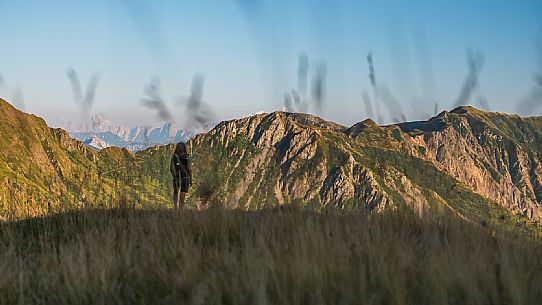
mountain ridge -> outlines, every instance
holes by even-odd
[[[295,204],[318,210],[332,208],[364,210],[368,213],[378,213],[390,209],[410,209],[421,215],[448,212],[468,220],[495,226],[504,226],[517,230],[532,230],[530,222],[541,223],[542,178],[539,142],[542,137],[542,118],[522,118],[496,113],[486,113],[473,108],[443,113],[425,122],[444,124],[442,128],[408,128],[399,124],[380,126],[368,119],[348,127],[310,115],[279,112],[258,115],[222,122],[208,132],[194,136],[188,143],[194,169],[194,185],[187,199],[189,206],[205,207],[212,203],[220,203],[227,207],[253,210],[281,205]],[[72,139],[63,130],[47,128],[44,121],[34,116],[19,113],[13,108],[12,112],[31,126],[19,134],[15,128],[9,130],[17,145],[27,146],[37,140],[42,145],[27,155],[18,153],[23,147],[0,156],[0,215],[5,218],[23,217],[87,206],[114,206],[129,204],[135,207],[168,205],[171,192],[171,179],[168,166],[174,145],[160,145],[136,153],[112,147],[97,152]],[[10,116],[4,110],[7,103],[0,101],[0,116]],[[8,133],[9,124],[1,123],[0,133]],[[28,155],[42,157],[42,163],[29,160]],[[6,204],[6,197],[16,198],[17,205]],[[12,168],[14,162],[23,169],[19,172]],[[11,183],[15,178],[22,182],[18,185]],[[26,142],[19,140],[26,137],[30,138]]]
[[[359,138],[355,144],[361,144],[360,149],[384,149],[396,153],[401,152],[412,158],[417,158],[430,163],[439,170],[445,172],[489,200],[497,202],[509,209],[514,213],[527,216],[531,220],[540,221],[540,159],[538,154],[529,160],[530,164],[523,162],[520,166],[525,169],[531,168],[520,173],[501,168],[502,174],[488,164],[493,162],[495,167],[499,166],[499,159],[491,160],[491,154],[483,150],[481,141],[488,138],[483,132],[494,132],[494,129],[485,129],[485,125],[490,126],[493,121],[510,120],[507,118],[514,118],[519,121],[514,123],[521,125],[525,121],[517,116],[512,116],[496,113],[488,113],[480,111],[473,108],[461,107],[449,112],[443,112],[438,116],[427,121],[427,123],[439,122],[440,127],[424,131],[417,131],[411,134],[402,132],[400,123],[381,127],[375,124],[366,124],[371,126],[363,135],[363,129],[355,138]],[[239,124],[248,131],[244,136],[258,146],[260,135],[250,118],[243,121],[239,120],[235,123],[229,122],[218,126],[209,133],[215,133],[223,126],[231,125],[231,131],[234,124]],[[508,160],[511,152],[513,158],[517,158],[513,151],[509,151],[504,148],[517,149],[517,145],[526,141],[512,139],[507,135],[514,124],[511,126],[503,125],[505,132],[500,132],[507,142],[496,146]],[[467,160],[465,167],[455,166],[451,161],[454,155],[460,155]],[[283,139],[289,138],[284,134],[276,135],[279,130],[273,129],[269,136],[263,138],[271,139],[270,146],[275,145],[279,142],[272,142],[273,136]],[[446,154],[446,150],[454,150],[450,144],[461,139],[463,147],[458,147],[454,153]],[[460,128],[467,127],[469,120],[475,130],[468,133],[461,133]],[[223,141],[226,146],[235,138],[236,131],[230,138]],[[494,178],[500,181],[498,174],[502,176],[504,182],[500,184],[490,180]],[[518,181],[524,181],[527,185],[525,189],[520,189]],[[311,136],[305,134],[305,140],[315,136],[314,132]],[[277,117],[281,116],[280,112],[269,115]],[[542,121],[539,117],[526,120]],[[345,129],[344,134],[349,135],[350,128]],[[310,141],[305,143],[307,148],[311,146]],[[226,132],[221,130],[221,137],[225,136]],[[376,153],[373,157],[376,159],[380,156]],[[473,170],[471,174],[463,169]],[[478,117],[481,113],[488,117]],[[284,124],[279,122],[273,125],[279,125]],[[503,192],[496,191],[502,188]],[[339,139],[334,135],[334,140]],[[467,139],[461,138],[468,135]]]

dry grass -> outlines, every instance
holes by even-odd
[[[539,239],[492,233],[489,229],[448,217],[425,219],[398,213],[367,217],[359,214],[317,213],[293,209],[256,212],[225,211],[220,209],[212,209],[201,213],[190,211],[178,213],[172,211],[88,210],[0,225],[0,303],[5,304],[248,304],[540,304],[542,300],[542,247]]]

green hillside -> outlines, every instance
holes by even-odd
[[[97,152],[70,138],[64,130],[48,128],[44,120],[35,116],[20,112],[4,101],[0,100],[0,148],[0,217],[7,219],[36,216],[51,212],[58,212],[82,207],[99,206],[110,207],[125,204],[139,204],[145,201],[145,205],[154,204],[164,204],[167,200],[167,189],[165,180],[164,160],[169,157],[163,154],[157,156],[154,149],[135,155],[124,149],[112,148]]]
[[[450,213],[473,222],[495,227],[502,226],[514,230],[539,230],[532,223],[540,223],[542,219],[542,168],[541,164],[542,118],[522,118],[505,114],[484,112],[470,107],[461,107],[423,122],[410,122],[382,127],[367,119],[349,128],[311,115],[279,112],[264,114],[223,122],[207,133],[196,136],[189,143],[194,175],[194,184],[188,198],[189,207],[205,208],[217,203],[231,208],[251,210],[287,205],[301,206],[318,211],[329,209],[359,210],[369,213],[379,213],[386,210],[409,209],[419,215]],[[124,149],[110,148],[97,152],[72,139],[62,130],[48,128],[42,119],[19,111],[0,99],[0,145],[4,147],[0,153],[0,217],[6,220],[29,217],[86,207],[166,207],[170,204],[171,184],[168,164],[174,145],[156,147],[134,154]]]

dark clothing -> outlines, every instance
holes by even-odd
[[[174,182],[174,192],[176,193],[180,192],[187,193],[190,185],[190,177],[184,177],[182,178],[174,179],[173,184]]]
[[[186,193],[192,181],[191,180],[192,178],[189,157],[186,151],[186,147],[183,143],[179,143],[172,157],[170,166],[170,170],[173,177],[174,189],[175,193],[182,192]]]

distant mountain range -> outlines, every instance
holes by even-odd
[[[53,122],[50,126],[54,128],[60,128],[66,130],[74,138],[82,142],[86,145],[96,150],[100,150],[111,146],[125,148],[133,152],[140,151],[161,144],[166,144],[177,143],[181,141],[185,142],[195,135],[210,130],[214,125],[210,124],[207,126],[196,129],[180,129],[173,123],[167,123],[159,127],[147,125],[132,127],[133,128],[115,125],[99,115],[93,115],[89,121],[82,123],[77,123],[67,120],[61,120]]]
[[[408,210],[420,215],[446,214],[491,227],[502,227],[515,231],[539,231],[542,223],[542,117],[523,118],[515,115],[483,111],[470,107],[460,107],[450,111],[446,111],[426,121],[410,122],[381,126],[368,119],[348,127],[307,114],[282,112],[263,114],[222,122],[209,131],[192,137],[187,144],[191,157],[194,181],[187,198],[188,206],[206,206],[219,203],[226,207],[250,210],[296,205],[316,210],[336,209],[359,210],[372,214],[392,210]],[[97,151],[70,137],[63,129],[49,129],[43,119],[17,110],[6,102],[0,101],[0,218],[13,219],[86,207],[112,207],[129,205],[135,207],[163,206],[171,204],[172,181],[168,166],[175,145],[160,145],[134,153],[124,148],[110,147]],[[144,133],[156,135],[157,140],[179,135],[170,125]],[[117,132],[95,126],[94,131],[125,135],[129,140],[132,129]],[[93,139],[86,145],[105,146],[104,142]]]

